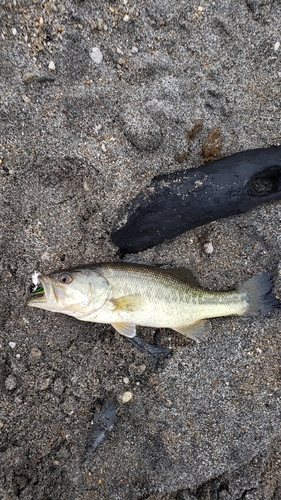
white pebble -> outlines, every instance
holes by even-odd
[[[5,385],[6,389],[10,391],[14,390],[17,386],[17,382],[14,376],[13,375],[9,375],[7,379],[5,381]]]
[[[16,344],[16,342],[9,342],[9,346],[13,349],[15,348]]]
[[[31,101],[29,97],[25,95],[22,95],[22,98],[25,103],[30,103]]]
[[[123,381],[125,384],[129,384],[129,378],[128,377],[124,377],[123,380]]]
[[[138,52],[138,48],[134,46],[132,47],[130,52],[133,54],[139,53]]]
[[[100,64],[102,62],[103,58],[103,57],[102,53],[98,47],[93,47],[90,53],[90,56],[92,60],[95,64]]]
[[[106,148],[105,144],[102,143],[101,147],[103,151],[103,152],[107,152],[107,148]]]
[[[35,76],[33,72],[27,72],[23,74],[23,79],[25,83],[28,83],[32,81],[33,79],[34,81]]]
[[[41,256],[41,260],[44,261],[49,260],[50,256],[50,255],[46,250]]]
[[[35,347],[31,349],[30,354],[30,358],[32,358],[36,360],[38,360],[42,357],[42,353],[41,350]]]
[[[19,359],[21,358],[19,357],[21,357],[19,353],[17,355],[16,353],[16,358]]]
[[[52,61],[50,61],[48,67],[49,70],[53,71],[57,68],[55,68],[55,63]]]
[[[38,388],[40,391],[44,391],[45,390],[50,386],[51,380],[50,378],[45,378],[47,379],[42,379],[38,384]]]
[[[15,37],[17,34],[17,29],[16,28],[12,28],[12,33]]]
[[[129,402],[132,398],[133,396],[132,392],[128,391],[127,391],[123,393],[122,398],[122,402],[125,403]]]
[[[213,242],[206,242],[204,245],[204,250],[206,254],[212,254],[214,249],[212,243]]]
[[[85,190],[86,191],[90,191],[90,189],[89,185],[85,179],[83,182],[83,186]]]
[[[104,27],[104,23],[102,18],[98,18],[97,21],[97,28],[98,30],[102,30]]]
[[[95,133],[97,133],[102,129],[102,125],[101,124],[97,124],[94,129]]]
[[[127,14],[123,17],[123,21],[127,23],[127,21],[128,23],[130,19],[128,15]]]
[[[277,51],[278,50],[280,46],[280,42],[278,42],[280,41],[276,42],[274,46],[274,50]]]

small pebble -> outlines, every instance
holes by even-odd
[[[100,64],[102,62],[103,58],[103,57],[102,53],[98,47],[93,47],[90,53],[90,56],[92,60],[95,64]]]
[[[15,37],[17,34],[17,29],[16,28],[12,28],[12,33]]]
[[[85,190],[86,191],[90,191],[90,189],[89,185],[86,180],[84,180],[83,185],[83,186]]]
[[[91,30],[94,31],[96,28],[97,30],[97,23],[93,20],[92,20],[89,22]]]
[[[53,389],[55,393],[61,395],[64,390],[64,385],[62,379],[59,378],[54,381]]]
[[[25,95],[22,95],[22,98],[25,103],[30,103],[31,101],[29,97]]]
[[[15,348],[16,344],[15,342],[9,342],[9,346],[13,349]]]
[[[7,379],[5,381],[5,386],[7,390],[11,391],[13,390],[17,387],[17,383],[15,377],[13,375],[9,375]]]
[[[98,133],[102,128],[102,124],[97,124],[94,129],[95,133]]]
[[[129,391],[127,391],[123,393],[122,398],[122,402],[125,403],[129,402],[132,398],[133,397],[133,393]]]
[[[127,14],[123,17],[123,21],[127,23],[127,21],[128,23],[130,19],[128,15]]]
[[[212,242],[207,242],[203,245],[205,253],[209,255],[213,253],[214,248],[213,247]]]
[[[118,62],[119,66],[120,64],[121,66],[126,64],[126,60],[124,58],[120,58]]]
[[[36,347],[35,347],[31,349],[30,354],[30,358],[35,359],[33,360],[38,360],[42,357],[42,353],[41,350]]]
[[[276,42],[274,46],[274,50],[277,51],[280,47],[280,42],[278,42],[280,41]]]
[[[50,385],[51,379],[49,378],[45,378],[47,379],[41,380],[41,381],[38,385],[38,389],[41,391],[43,391],[47,389]]]
[[[34,80],[35,76],[35,74],[31,72],[27,72],[23,74],[23,81],[26,83],[28,83]]]
[[[21,359],[19,358],[21,357],[19,353],[17,353],[16,356],[17,359]]]
[[[50,255],[46,250],[41,256],[41,260],[44,261],[49,260],[50,256]]]
[[[130,52],[133,54],[139,53],[138,52],[138,48],[134,46],[132,47]]]
[[[52,61],[50,61],[48,67],[49,70],[54,71],[55,71],[56,67],[55,68],[55,63]]]
[[[107,148],[106,148],[105,144],[102,143],[101,146],[103,152],[107,152]]]
[[[125,384],[129,384],[129,378],[128,377],[124,377],[123,380],[123,381]]]
[[[104,26],[104,22],[102,18],[98,18],[97,21],[97,28],[99,31],[103,30]]]
[[[4,424],[1,420],[0,422],[0,428],[3,428],[4,426]]]

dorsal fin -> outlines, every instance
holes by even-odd
[[[126,263],[129,263],[141,265],[148,265],[147,262],[144,261],[138,256],[131,254],[132,255],[128,255],[123,258],[122,261]]]
[[[173,267],[175,268],[166,269],[164,270],[171,274],[179,279],[180,279],[189,285],[197,288],[200,286],[197,281],[193,273],[188,269],[181,267]]]

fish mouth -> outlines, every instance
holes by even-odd
[[[43,281],[40,279],[38,284],[32,287],[30,294],[27,301],[27,305],[31,306],[35,306],[40,304],[44,304],[48,301],[46,295]]]

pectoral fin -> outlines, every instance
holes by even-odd
[[[121,323],[112,323],[113,328],[114,328],[122,335],[126,337],[132,338],[135,337],[136,333],[136,325],[132,323],[125,323],[119,322]]]
[[[135,311],[140,305],[141,301],[140,296],[136,294],[131,294],[133,295],[128,295],[120,297],[116,299],[113,299],[112,301],[114,305],[114,311]]]
[[[178,332],[185,336],[189,337],[197,342],[199,342],[204,339],[204,331],[205,323],[207,323],[203,320],[201,320],[189,325],[183,325],[175,327],[173,329]]]

